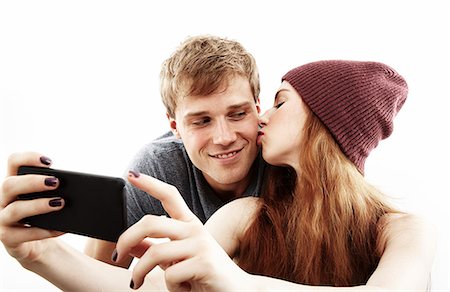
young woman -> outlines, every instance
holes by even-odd
[[[406,99],[408,89],[405,81],[395,70],[381,63],[337,60],[314,62],[295,68],[286,74],[275,97],[274,106],[262,116],[258,141],[262,146],[263,158],[274,167],[268,170],[265,189],[260,197],[238,199],[221,208],[206,224],[207,231],[185,205],[176,189],[154,179],[131,171],[129,177],[131,182],[161,200],[171,218],[147,216],[124,233],[118,242],[115,260],[130,253],[141,257],[134,270],[130,286],[135,289],[141,286],[147,273],[158,265],[165,269],[165,280],[170,290],[270,290],[277,289],[332,290],[338,287],[353,287],[348,289],[425,290],[428,286],[434,251],[434,230],[415,216],[401,212],[390,205],[383,194],[364,179],[364,163],[370,152],[383,139],[392,134],[394,118]],[[169,237],[170,241],[158,244],[148,243],[146,237]]]
[[[120,262],[130,254],[140,258],[132,272],[92,259],[58,240],[49,239],[62,233],[24,226],[19,223],[21,219],[48,210],[60,210],[63,206],[49,207],[49,199],[17,202],[15,194],[50,189],[43,185],[41,177],[29,177],[29,184],[18,185],[19,176],[10,176],[3,185],[0,198],[0,239],[11,256],[15,257],[22,266],[42,276],[64,291],[122,291],[130,288],[204,291],[269,290],[332,290],[344,287],[349,290],[425,290],[428,286],[434,251],[434,231],[415,216],[403,213],[390,206],[381,193],[364,181],[364,162],[372,149],[392,132],[394,117],[405,101],[408,87],[402,77],[386,65],[372,62],[322,61],[298,67],[286,74],[275,98],[274,106],[260,120],[262,128],[256,140],[261,144],[264,159],[273,166],[267,173],[266,186],[261,196],[234,200],[217,211],[205,225],[191,212],[175,187],[148,176],[130,171],[129,180],[137,187],[159,199],[171,218],[148,215],[129,228],[120,238],[111,260]],[[18,159],[13,159],[8,165],[8,173],[17,173],[17,166],[43,162],[36,153],[29,153]],[[238,145],[231,144],[233,155],[221,155],[219,163],[226,165],[236,163],[242,153]],[[217,127],[224,120],[211,118],[203,127]],[[153,243],[147,238],[169,238],[169,241]],[[233,122],[246,113],[238,111],[229,122]],[[157,266],[163,268],[164,274],[158,269],[150,273]]]

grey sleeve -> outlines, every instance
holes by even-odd
[[[183,196],[187,204],[191,205],[191,198],[188,197],[191,191],[189,176],[190,161],[185,153],[181,142],[172,137],[166,137],[164,136],[144,146],[136,155],[129,165],[129,169],[152,176],[167,183],[175,185]],[[127,183],[126,188],[126,197],[128,226],[132,225],[148,214],[159,215],[167,215],[160,202],[148,194]]]
[[[127,221],[129,227],[138,221],[147,214],[161,215],[165,213],[160,202],[141,190],[133,186],[127,181],[125,188],[126,192]],[[153,155],[153,151],[150,150],[151,146],[147,146],[139,151],[129,165],[128,169],[156,177],[155,169],[152,163],[157,163],[157,159]]]

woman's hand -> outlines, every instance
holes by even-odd
[[[42,175],[17,175],[18,167],[22,165],[48,167],[51,163],[50,159],[37,153],[29,152],[25,153],[16,153],[11,155],[8,160],[7,169],[7,175],[1,186],[0,193],[0,239],[3,244],[10,255],[17,259],[22,265],[38,260],[48,247],[50,243],[47,239],[64,234],[61,232],[52,231],[28,226],[20,222],[24,218],[35,215],[61,210],[64,205],[64,201],[60,198],[46,198],[30,200],[17,200],[18,195],[22,194],[52,190],[57,188],[59,183],[56,178]]]
[[[217,291],[242,289],[243,284],[248,275],[235,264],[206,229],[201,222],[190,210],[175,187],[148,176],[130,171],[129,181],[136,186],[159,200],[171,218],[161,216],[147,215],[122,234],[117,244],[117,260],[128,254],[139,257],[139,262],[135,265],[130,286],[135,289],[139,288],[144,282],[144,278],[152,269],[158,265],[164,269],[167,288],[171,291]],[[155,244],[150,243],[146,238],[169,238],[171,241]]]

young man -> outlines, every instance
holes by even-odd
[[[167,115],[172,133],[167,134],[147,145],[140,151],[130,165],[130,169],[153,176],[177,187],[192,211],[204,222],[219,208],[228,201],[243,196],[259,194],[261,185],[264,163],[258,157],[258,150],[256,142],[258,128],[259,98],[259,76],[254,58],[238,42],[211,36],[198,36],[189,38],[163,63],[160,77],[162,99],[167,111]],[[147,214],[161,215],[166,214],[160,202],[139,189],[127,184],[128,225],[132,225]],[[110,260],[115,244],[105,241],[90,239],[85,249],[85,253],[99,260],[124,267],[129,267],[132,258],[123,259],[119,264]]]
[[[190,208],[202,221],[206,221],[224,203],[242,196],[259,194],[264,164],[260,159],[256,142],[258,127],[259,99],[259,78],[254,58],[237,42],[210,36],[188,38],[163,65],[161,76],[161,91],[172,133],[163,136],[143,148],[130,165],[130,169],[153,176],[177,187]],[[17,201],[17,195],[58,188],[58,181],[54,178],[37,175],[16,176],[19,165],[50,166],[51,160],[36,153],[11,154],[8,164],[8,171],[0,192],[0,238],[8,252],[26,268],[46,278],[63,290],[97,290],[122,289],[131,276],[129,271],[104,264],[75,251],[58,239],[41,240],[60,235],[60,233],[36,228],[29,228],[19,223],[20,219],[33,215],[59,210],[64,207],[64,201],[58,198]],[[141,190],[127,184],[127,204],[129,225],[133,224],[146,214],[165,214],[160,203]],[[86,254],[109,263],[114,245],[103,241],[91,240],[86,247]],[[125,267],[129,266],[131,257],[117,264]],[[77,280],[72,276],[73,266],[77,266]]]

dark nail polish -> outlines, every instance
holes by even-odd
[[[113,262],[116,262],[118,255],[117,251],[115,248],[112,254],[111,259]]]
[[[62,206],[62,199],[60,198],[55,198],[57,199],[53,199],[49,201],[49,205],[52,207],[58,207]]]
[[[53,187],[57,185],[58,179],[53,177],[49,177],[51,178],[45,178],[44,183],[47,186]]]
[[[49,158],[45,156],[41,156],[40,158],[40,162],[43,164],[48,166],[49,165],[52,163],[52,160]]]
[[[137,178],[140,176],[140,173],[132,170],[129,170],[129,174],[134,177]]]
[[[129,287],[132,289],[134,289],[134,283],[133,279],[131,279]]]

